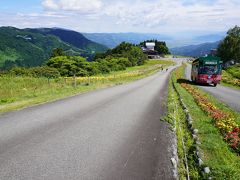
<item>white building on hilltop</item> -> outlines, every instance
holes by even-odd
[[[145,46],[141,47],[143,52],[143,53],[147,54],[149,59],[157,59],[161,56],[159,56],[157,51],[155,51],[155,46],[156,46],[155,42],[147,42],[146,41]]]
[[[154,51],[155,46],[155,42],[146,42],[146,49],[149,51]]]

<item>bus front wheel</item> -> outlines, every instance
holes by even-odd
[[[217,85],[217,83],[212,84],[214,85],[215,88]]]

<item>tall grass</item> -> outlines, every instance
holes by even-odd
[[[18,77],[4,76],[0,78],[0,87],[1,85],[0,94],[0,104],[9,103],[14,102],[21,99],[30,98],[38,96],[41,94],[47,93],[52,90],[55,89],[62,88],[65,86],[63,78],[57,79],[38,78],[28,77]]]

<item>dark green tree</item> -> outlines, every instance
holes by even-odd
[[[39,67],[35,67],[28,69],[33,72],[31,73],[36,76],[34,77],[41,77],[52,78],[56,78],[60,77],[60,75],[59,71],[55,68],[50,67],[46,66],[43,66]]]
[[[50,58],[51,58],[59,56],[65,56],[64,50],[61,48],[55,48],[54,50],[53,48]]]
[[[170,54],[170,52],[166,44],[166,42],[163,42],[155,40],[155,50],[160,54],[167,55],[165,54]]]
[[[47,63],[48,66],[51,67],[55,68],[60,72],[61,76],[75,76],[73,75],[80,76],[88,76],[90,71],[93,71],[91,67],[90,62],[87,61],[86,58],[85,58],[78,56],[69,57],[67,56],[58,56],[50,59]]]
[[[122,54],[131,50],[131,49],[134,45],[130,43],[124,42],[122,42],[122,43],[118,45],[118,46],[111,50],[111,54]]]
[[[225,37],[223,41],[221,41],[218,47],[218,56],[224,61],[235,60],[238,62],[240,62],[240,27],[236,26],[235,27],[231,29],[227,32],[227,36]]]
[[[142,65],[147,58],[147,57],[142,51],[140,47],[130,43],[124,42],[118,45],[118,46],[111,50],[108,50],[106,53],[98,54],[95,56],[94,60],[99,62],[104,59],[108,61],[112,60],[110,59],[115,59],[114,61],[109,62],[110,64],[116,61],[116,58],[119,60],[119,58],[127,58],[123,60],[125,61],[123,62],[125,63],[121,62],[126,67],[134,66],[138,65]],[[114,68],[109,68],[112,69]],[[112,65],[111,67],[113,67]]]
[[[142,65],[144,64],[144,62],[147,58],[147,57],[142,51],[139,47],[135,46],[132,46],[130,50],[127,53],[126,58],[127,56],[131,64],[131,66]]]

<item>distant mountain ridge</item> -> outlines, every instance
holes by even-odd
[[[226,33],[224,32],[221,33],[211,34],[198,36],[193,38],[193,40],[201,42],[216,42],[221,40],[224,39],[225,35],[226,37]]]
[[[198,57],[203,56],[210,53],[211,49],[216,49],[218,46],[220,42],[221,41],[217,41],[217,42],[210,43],[206,43],[195,45],[190,45],[181,47],[171,48],[170,51],[172,54],[186,56]]]
[[[135,44],[139,44],[139,43],[144,41],[145,40],[154,39],[162,41],[171,40],[173,39],[169,36],[160,34],[144,33],[82,33],[85,37],[95,42],[97,42],[101,44],[103,44],[110,48],[113,48],[119,44],[124,41]]]
[[[96,52],[102,52],[107,50],[107,47],[99,44],[87,39],[80,33],[74,31],[59,29],[44,28],[38,29],[20,29],[13,27],[0,27],[0,67],[5,69],[9,68],[13,66],[23,66],[27,67],[38,66],[44,64],[49,57],[51,53],[54,48],[61,48],[69,55],[80,55],[86,57],[91,57]]]
[[[124,41],[135,44],[140,44],[138,43],[145,41],[143,40],[155,39],[161,41],[165,41],[170,48],[179,47],[190,45],[202,44],[208,42],[210,43],[222,40],[225,37],[226,33],[224,32],[215,32],[217,33],[201,34],[203,35],[193,34],[183,34],[179,33],[173,34],[159,33],[161,34],[153,33],[82,33],[86,38],[104,45],[110,48],[113,48],[119,44]]]

